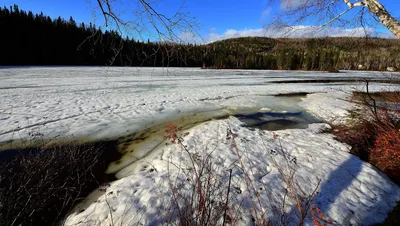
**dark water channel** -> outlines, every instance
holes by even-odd
[[[259,112],[252,114],[241,114],[235,115],[238,119],[246,124],[246,127],[255,128],[272,131],[288,129],[304,129],[308,128],[308,125],[312,123],[320,123],[324,121],[318,119],[308,112],[300,111],[296,112]]]
[[[7,162],[11,160],[16,156],[28,154],[33,154],[43,149],[50,151],[62,150],[63,148],[67,149],[72,146],[81,145],[91,145],[96,147],[104,156],[103,166],[97,169],[104,170],[104,161],[109,162],[105,173],[111,176],[131,164],[145,157],[160,145],[165,143],[164,133],[167,123],[175,124],[183,130],[189,129],[201,123],[212,120],[224,119],[232,116],[237,118],[244,123],[244,126],[253,130],[257,129],[274,131],[288,129],[303,129],[307,128],[309,124],[323,122],[297,105],[301,98],[306,97],[307,93],[300,93],[296,94],[281,94],[274,96],[265,96],[261,97],[265,102],[253,108],[247,107],[226,107],[218,109],[206,110],[200,110],[193,112],[179,113],[173,116],[160,120],[149,121],[148,125],[133,133],[105,140],[90,141],[84,140],[57,142],[56,146],[47,145],[46,143],[51,141],[42,140],[38,142],[31,142],[32,146],[21,145],[17,145],[12,148],[0,148],[0,162]],[[97,173],[104,174],[104,171]]]

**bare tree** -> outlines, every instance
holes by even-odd
[[[151,53],[138,49],[138,53],[145,57],[145,61],[153,58],[156,62],[155,56],[162,52],[162,59],[164,66],[169,66],[169,62],[172,55],[181,58],[182,62],[186,62],[185,57],[180,55],[179,47],[174,44],[188,42],[188,39],[197,39],[201,36],[197,32],[199,27],[195,19],[186,8],[186,0],[181,0],[177,1],[172,4],[165,0],[86,0],[93,12],[94,17],[100,15],[101,23],[101,27],[116,31],[122,37],[132,38],[138,41],[148,42],[152,40],[159,43]],[[120,56],[121,51],[125,47],[122,38],[119,43],[115,43],[108,49],[113,51],[113,56],[108,64],[113,66],[115,59]],[[81,45],[87,41],[94,41],[95,33],[84,41]],[[129,56],[122,56],[128,58],[129,61]]]
[[[95,0],[98,7],[96,10],[101,12],[104,19],[104,26],[113,29],[115,29],[123,35],[130,35],[137,39],[141,39],[143,40],[151,38],[166,42],[180,42],[182,35],[188,33],[195,34],[197,26],[195,22],[195,18],[185,9],[185,0],[181,0],[180,4],[174,8],[167,4],[167,1],[159,0]]]
[[[377,0],[297,0],[280,0],[282,12],[278,14],[272,24],[282,27],[283,25],[288,26],[301,25],[301,23],[312,19],[315,25],[323,27],[334,24],[340,24],[341,27],[357,24],[365,28],[377,21],[391,31],[397,38],[400,38],[400,24],[399,20],[392,16],[382,4]],[[276,2],[276,0],[269,0],[270,3]]]

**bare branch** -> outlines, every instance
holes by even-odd
[[[183,32],[189,32],[198,35],[196,27],[195,18],[190,16],[189,12],[184,12],[185,0],[182,0],[182,3],[173,14],[166,14],[157,9],[158,5],[148,0],[127,1],[123,0],[112,1],[108,0],[97,0],[101,14],[103,15],[105,22],[105,26],[112,28],[116,26],[119,33],[127,32],[133,32],[134,35],[142,38],[143,39],[149,35],[156,35],[159,40],[164,41],[168,40],[176,42],[177,41],[182,41],[179,36]],[[127,13],[126,10],[132,10],[131,13]]]
[[[338,15],[322,25],[322,27],[324,27],[329,24],[336,20],[348,12],[353,9],[353,6],[350,7]]]
[[[291,0],[281,0],[281,10],[271,24],[276,27],[281,28],[291,26],[303,26],[304,23],[309,23],[310,21],[314,21],[315,25],[322,28],[329,25],[334,26],[333,22],[340,27],[359,27],[362,20],[363,26],[368,24],[367,30],[371,24],[372,26],[375,20],[392,32],[396,37],[400,38],[400,24],[399,20],[392,16],[384,7],[379,0],[360,0],[356,1],[350,0],[303,0],[299,1]],[[357,9],[356,8],[360,9],[351,14],[347,12]],[[366,9],[371,13],[368,14],[363,14]],[[270,4],[274,2],[274,0],[269,0]],[[319,23],[323,21],[328,21],[323,23]]]

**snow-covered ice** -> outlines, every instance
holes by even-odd
[[[334,74],[319,72],[243,70],[204,70],[188,68],[119,68],[89,67],[24,67],[20,68],[0,68],[0,146],[17,144],[20,139],[28,139],[38,133],[48,137],[76,138],[86,140],[116,138],[169,121],[197,117],[194,124],[218,116],[227,116],[239,112],[289,112],[306,110],[323,120],[334,123],[346,120],[348,110],[357,107],[346,101],[351,91],[364,89],[363,79],[385,79],[389,74],[350,71]],[[226,140],[228,127],[237,135],[235,139],[245,167],[254,173],[254,182],[259,191],[266,217],[277,216],[275,204],[280,202],[286,188],[274,162],[285,166],[282,156],[288,155],[297,161],[289,163],[296,171],[295,177],[303,192],[308,194],[321,182],[314,202],[327,216],[338,224],[368,225],[383,221],[400,198],[400,188],[369,164],[348,153],[348,147],[334,140],[332,135],[324,132],[329,125],[322,123],[309,124],[307,129],[292,129],[276,131],[268,131],[245,127],[236,117],[229,117],[224,119],[208,121],[185,130],[184,143],[190,151],[203,155],[212,151],[212,159],[216,174],[221,176],[222,183],[227,182],[226,170],[233,169],[233,184],[243,192],[246,188],[239,166],[237,154],[232,151],[232,144]],[[84,225],[133,224],[138,223],[148,225],[163,221],[170,197],[168,182],[172,175],[184,180],[182,170],[189,167],[189,156],[176,145],[164,145],[162,134],[150,149],[145,143],[134,156],[124,155],[129,159],[124,166],[110,168],[120,179],[111,183],[103,192],[96,191],[67,218],[66,225],[80,224]],[[246,192],[236,195],[235,204],[244,206],[239,224],[251,224],[251,208],[245,204],[250,202]],[[340,83],[272,83],[276,81],[314,79],[340,80]],[[391,89],[395,86],[382,83],[371,83],[370,90]],[[311,93],[306,96],[289,97],[273,95],[298,92]],[[361,82],[344,82],[353,79]],[[171,165],[180,165],[181,170]]]
[[[265,107],[279,109],[292,106],[292,101],[286,104],[280,100],[267,99],[269,95],[296,92],[323,92],[334,93],[338,90],[349,90],[363,87],[363,83],[337,83],[323,84],[319,83],[293,84],[273,84],[272,81],[323,79],[342,79],[386,78],[385,74],[369,72],[349,72],[334,74],[318,72],[239,70],[206,70],[187,68],[121,68],[89,67],[22,67],[20,68],[0,68],[0,142],[9,142],[13,140],[28,139],[33,134],[37,133],[55,137],[63,134],[67,137],[72,134],[76,137],[86,137],[90,139],[121,135],[126,127],[131,132],[150,122],[173,116],[180,112],[191,112],[201,109],[215,110],[224,107],[244,107],[261,108]],[[325,94],[319,94],[319,102],[324,101]],[[309,102],[312,109],[318,110],[315,105]],[[383,84],[379,86],[390,86]]]

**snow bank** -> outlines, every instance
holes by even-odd
[[[334,124],[345,123],[348,119],[349,111],[358,108],[357,104],[351,103],[349,100],[352,94],[343,92],[330,92],[328,93],[316,93],[307,95],[299,105],[303,107],[310,112],[311,112],[316,116],[325,121]]]
[[[239,162],[242,161],[252,180],[257,191],[267,218],[273,219],[278,217],[286,186],[283,179],[275,165],[274,160],[284,170],[289,167],[295,169],[295,180],[299,185],[304,194],[311,194],[321,180],[314,202],[331,220],[340,225],[369,225],[383,221],[387,215],[400,199],[400,189],[385,176],[369,164],[348,153],[348,147],[334,140],[332,135],[324,132],[327,128],[327,124],[311,124],[308,129],[297,129],[272,132],[246,128],[238,119],[232,117],[225,120],[210,121],[183,132],[186,136],[183,143],[193,155],[211,155],[213,166],[216,174],[220,176],[223,191],[226,192],[228,179],[228,170],[232,168],[232,179],[231,194],[234,198],[230,202],[231,207],[240,206],[241,211],[235,215],[239,218],[238,225],[252,225],[251,214],[252,208]],[[119,172],[119,176],[124,178],[110,184],[102,195],[88,200],[76,208],[75,212],[67,218],[66,225],[135,225],[156,225],[167,220],[176,221],[170,214],[172,192],[168,185],[176,180],[186,180],[185,174],[191,166],[189,156],[178,145],[164,144],[148,156]],[[240,161],[232,146],[232,140],[228,139],[227,130],[231,130],[235,134],[234,138],[241,156]],[[288,203],[286,210],[294,209],[293,203]],[[312,225],[311,219],[307,218],[306,225]],[[191,189],[181,189],[181,193],[186,193]],[[255,196],[252,200],[257,203]]]

